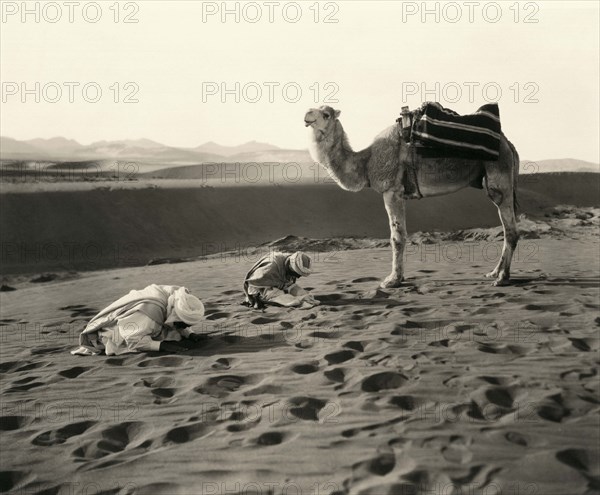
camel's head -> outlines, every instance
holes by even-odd
[[[329,133],[329,132],[334,126],[340,114],[340,110],[335,110],[331,107],[326,105],[318,108],[313,108],[308,110],[304,117],[305,127],[312,127],[313,131],[318,139]]]

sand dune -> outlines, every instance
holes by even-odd
[[[87,270],[121,266],[144,265],[152,259],[200,256],[222,251],[241,250],[290,234],[308,238],[363,237],[383,239],[389,236],[388,223],[381,196],[372,190],[350,193],[330,184],[277,187],[192,187],[184,180],[173,187],[165,180],[160,187],[125,181],[112,185],[87,184],[88,190],[79,190],[80,183],[70,183],[75,190],[63,190],[63,184],[58,183],[52,192],[0,193],[0,229],[3,233],[2,254],[3,274],[57,270]],[[448,232],[464,229],[500,226],[496,209],[481,190],[465,189],[455,194],[409,202],[407,221],[409,232],[440,230]],[[600,187],[600,174],[542,174],[523,177],[519,188],[520,211],[534,218],[543,218],[550,208],[558,204],[597,206],[597,192]]]
[[[595,493],[598,481],[598,297],[598,232],[588,228],[588,235],[573,239],[524,240],[513,264],[514,285],[499,289],[481,276],[494,263],[489,250],[499,242],[483,243],[475,251],[463,242],[431,244],[407,255],[407,283],[399,290],[375,289],[388,270],[391,254],[387,248],[315,253],[315,274],[303,281],[323,304],[311,311],[270,308],[263,313],[241,307],[240,281],[252,257],[220,256],[194,262],[86,273],[74,279],[19,287],[17,291],[1,293],[2,435],[0,490],[15,493],[117,493],[121,494],[260,493],[384,494],[533,493],[552,495]],[[98,310],[133,287],[142,287],[152,282],[185,284],[206,303],[205,341],[184,344],[177,354],[156,353],[110,357],[82,357],[69,354],[84,323]],[[453,258],[459,247],[465,258]]]

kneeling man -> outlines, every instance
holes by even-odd
[[[104,309],[90,321],[80,336],[80,347],[72,351],[71,354],[92,355],[104,353],[109,356],[136,352],[168,350],[165,342],[197,337],[190,328],[202,321],[204,314],[204,304],[184,287],[153,284],[141,290],[133,290]]]
[[[303,252],[296,252],[290,255],[279,252],[273,252],[259,260],[250,270],[247,274],[243,286],[246,297],[245,304],[260,310],[266,304],[270,304],[288,307],[310,308],[321,303],[296,283],[297,279],[303,276],[308,276],[311,272],[311,258]]]

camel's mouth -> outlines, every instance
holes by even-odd
[[[316,122],[315,120],[311,121],[309,121],[305,119],[304,121],[305,123],[305,127],[307,127],[311,125]]]

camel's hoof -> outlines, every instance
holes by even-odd
[[[403,281],[403,278],[393,277],[387,277],[380,285],[381,288],[396,288],[401,286]]]
[[[505,286],[510,285],[509,279],[499,279],[495,281],[494,281],[492,285],[495,286]]]
[[[498,272],[496,271],[492,271],[490,272],[485,274],[485,277],[488,278],[496,278],[498,276]]]

